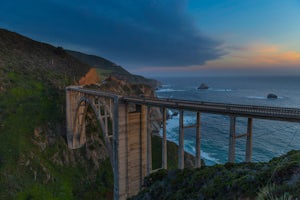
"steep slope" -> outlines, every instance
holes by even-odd
[[[106,59],[99,56],[89,55],[79,52],[69,50],[65,51],[74,57],[82,61],[83,62],[87,63],[94,67],[99,69],[101,74],[108,75],[112,73],[117,73],[121,74],[130,75],[130,73],[120,66]]]
[[[65,138],[65,95],[64,90],[65,86],[76,83],[87,73],[91,66],[80,61],[68,54],[61,48],[37,42],[15,33],[0,29],[0,199],[91,199],[95,197],[112,198],[113,178],[112,171],[106,150],[102,141],[99,127],[92,114],[88,114],[87,125],[88,142],[83,148],[76,150],[69,150],[66,145]]]
[[[0,88],[10,88],[14,84],[10,84],[9,77],[7,77],[19,74],[23,74],[34,77],[39,77],[40,81],[45,81],[56,87],[58,87],[70,83],[70,80],[77,80],[87,72],[90,66],[81,62],[68,54],[60,47],[56,48],[47,44],[40,43],[24,37],[15,33],[0,29],[0,38],[1,36],[0,45],[0,71],[2,79]]]
[[[132,84],[144,84],[152,86],[154,88],[158,87],[160,84],[159,82],[153,79],[149,79],[142,76],[136,75],[134,75],[130,73],[120,66],[115,64],[112,62],[100,57],[92,55],[89,55],[78,52],[68,50],[67,52],[71,55],[75,57],[83,62],[87,63],[97,69],[102,78],[103,79],[104,79],[110,76],[113,76],[120,80],[122,80],[128,82]]]

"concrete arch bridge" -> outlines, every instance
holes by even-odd
[[[100,124],[103,133],[106,146],[109,152],[114,174],[114,199],[125,199],[138,193],[142,186],[144,177],[153,172],[152,167],[152,150],[151,137],[152,133],[151,122],[153,120],[150,115],[150,110],[153,106],[162,109],[162,168],[167,168],[166,115],[168,109],[175,109],[179,110],[179,131],[178,166],[179,170],[184,168],[184,130],[188,128],[194,128],[196,133],[196,146],[195,167],[201,167],[201,135],[200,131],[201,121],[201,113],[210,113],[230,116],[230,126],[228,148],[228,162],[235,162],[235,140],[246,136],[246,152],[245,160],[251,163],[252,151],[252,134],[253,118],[296,122],[300,122],[300,109],[275,107],[245,105],[190,101],[171,99],[163,99],[140,97],[131,97],[121,96],[111,93],[82,88],[78,86],[68,86],[66,92],[67,141],[69,148],[74,149],[82,147],[86,143],[85,124],[85,118],[88,106],[92,108]],[[236,133],[236,117],[243,117],[248,118],[248,122],[245,133],[241,134]],[[197,117],[195,124],[187,126],[184,123],[184,111],[193,111]]]

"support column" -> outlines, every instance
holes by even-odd
[[[245,157],[246,162],[251,162],[252,156],[252,134],[253,120],[252,118],[248,118],[247,131],[246,146],[246,159]]]
[[[167,169],[167,148],[166,133],[166,109],[164,106],[163,111],[163,131],[162,146],[162,168]]]
[[[114,199],[118,200],[121,195],[124,195],[124,191],[125,189],[126,191],[126,186],[124,182],[124,171],[123,169],[123,173],[120,177],[119,173],[120,169],[119,168],[119,143],[119,111],[118,98],[116,97],[114,98],[113,107],[113,163],[114,183]],[[122,107],[120,114],[120,116],[124,117],[125,113],[125,109],[123,108]],[[122,125],[120,128],[123,129],[124,123],[122,119]],[[121,177],[123,179],[122,182],[118,179]]]
[[[234,163],[235,161],[235,143],[236,127],[236,117],[234,116],[230,116],[230,127],[229,144],[229,149],[228,158],[228,162]]]
[[[108,116],[107,118],[108,115],[106,105],[103,106],[104,110],[104,114],[105,118],[104,116],[105,124],[105,134],[104,132],[106,138],[108,135]],[[106,102],[105,99],[104,101]]]
[[[141,107],[141,144],[141,181],[140,187],[142,187],[145,176],[147,176],[147,114],[148,116],[147,111],[148,111],[147,106],[143,105]]]
[[[196,130],[196,151],[195,166],[196,168],[200,168],[201,166],[201,136],[200,127],[201,129],[200,124],[200,112],[197,112]]]
[[[75,111],[74,114],[75,119],[73,123],[74,123],[72,133],[73,131],[73,144],[72,148],[80,148],[85,142],[85,122],[86,106],[86,102],[84,101],[83,100]]]
[[[184,114],[183,110],[180,111],[179,124],[179,139],[178,156],[178,168],[180,169],[184,169],[184,124],[183,117],[184,119]]]
[[[73,120],[72,115],[73,117],[72,108],[72,99],[71,95],[72,91],[70,91],[67,87],[66,90],[66,119],[67,127],[66,125],[67,139],[68,147],[72,149],[73,145]]]
[[[85,100],[83,104],[84,104],[84,105],[81,112],[81,120],[80,125],[81,123],[80,132],[79,147],[82,147],[86,142],[86,118],[87,108],[87,104]]]
[[[150,117],[150,106],[148,106],[147,109],[147,120],[146,118],[147,122],[147,175],[149,175],[151,173],[152,169],[152,133]]]

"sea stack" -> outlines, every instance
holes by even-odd
[[[197,88],[200,89],[208,89],[209,87],[209,86],[203,83]]]
[[[279,97],[275,94],[271,93],[270,92],[267,96],[268,99],[277,99]]]

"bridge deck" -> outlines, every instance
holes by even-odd
[[[245,117],[264,119],[285,121],[296,122],[300,122],[300,109],[298,108],[277,107],[267,106],[248,105],[236,104],[220,103],[197,101],[191,101],[175,99],[141,97],[120,96],[113,93],[98,91],[97,90],[85,89],[77,87],[69,87],[66,89],[93,95],[99,96],[103,96],[113,98],[118,98],[118,100],[130,103],[169,108],[181,110],[195,111],[207,113],[226,115],[231,115]]]
[[[238,104],[216,103],[212,102],[190,101],[174,99],[166,99],[162,98],[158,99],[150,98],[126,97],[123,97],[122,100],[133,103],[154,106],[164,107],[182,110],[199,111],[199,112],[208,113],[227,115],[232,115],[246,117],[265,119],[274,120],[287,121],[296,122],[300,122],[300,109],[296,108],[275,107],[267,106],[245,105]]]

